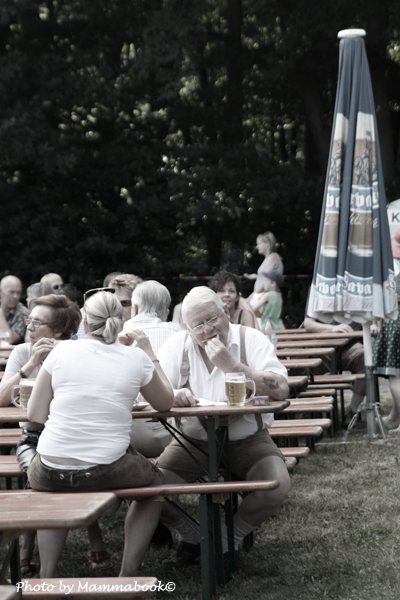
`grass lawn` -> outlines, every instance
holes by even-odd
[[[292,489],[280,512],[257,530],[254,547],[244,558],[258,566],[259,574],[249,579],[238,574],[217,594],[220,600],[253,600],[265,598],[269,600],[398,600],[400,596],[400,576],[398,550],[400,543],[400,435],[391,437],[388,445],[372,444],[363,440],[366,428],[364,411],[362,420],[351,435],[347,445],[337,445],[342,436],[342,431],[333,439],[325,438],[310,456],[298,464],[292,476]],[[145,555],[141,574],[156,576],[164,584],[170,581],[176,583],[176,590],[168,595],[175,600],[196,600],[201,598],[200,567],[194,566],[178,571],[165,571],[161,566],[161,560],[169,555],[169,549],[150,548]],[[87,537],[84,529],[70,532],[59,566],[61,577],[85,577],[93,575],[86,563]],[[123,525],[124,511],[122,507],[115,517],[100,521],[107,547],[115,566],[114,570],[96,574],[118,574],[123,548]],[[391,403],[387,383],[380,379],[381,391],[382,415],[389,413]],[[167,598],[168,592],[157,593],[156,598]]]

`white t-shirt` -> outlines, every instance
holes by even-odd
[[[5,372],[14,375],[30,360],[32,352],[32,343],[23,343],[16,346],[11,353],[6,365]],[[24,428],[30,431],[39,431],[43,429],[43,425],[38,423],[30,422],[19,422],[20,427]],[[29,376],[28,380],[35,380],[39,372],[41,364],[35,368]]]
[[[142,387],[148,384],[153,377],[154,365],[147,355],[140,349],[116,343],[109,345],[90,339],[74,341],[64,341],[58,344],[45,360],[43,366],[51,376],[54,397],[50,405],[50,413],[43,432],[40,438],[37,450],[41,454],[49,456],[78,459],[93,464],[110,464],[123,456],[130,444],[131,414],[133,402]]]
[[[210,374],[199,351],[199,347],[188,335],[186,343],[190,365],[190,372],[189,381],[192,392],[196,398],[203,398],[217,402],[226,402],[225,391],[224,372],[216,367]],[[245,339],[247,364],[252,368],[262,371],[268,371],[282,375],[287,379],[287,370],[276,358],[273,345],[260,331],[247,327]],[[168,339],[160,349],[158,356],[161,366],[174,389],[179,389],[181,378],[180,370],[186,333],[182,331]],[[254,415],[245,415],[229,426],[229,440],[236,440],[243,439],[257,432],[257,425]],[[185,417],[181,419],[181,429],[187,435],[195,439],[207,440],[206,432],[197,418]],[[230,325],[227,347],[229,351],[236,360],[240,361],[240,325]],[[264,427],[268,427],[273,421],[273,414],[262,415]]]

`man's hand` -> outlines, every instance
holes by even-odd
[[[339,324],[337,325],[333,325],[331,331],[333,332],[342,333],[353,332],[353,330],[350,325],[346,324]]]
[[[173,407],[197,406],[197,401],[188,388],[182,388],[178,390],[174,390],[174,398]]]
[[[204,349],[209,359],[216,367],[221,369],[224,372],[233,372],[233,368],[237,364],[235,360],[229,352],[225,345],[217,338],[213,338],[205,342]]]
[[[44,361],[54,347],[54,341],[48,338],[42,338],[32,345],[32,350],[31,357],[29,362],[35,367],[39,366],[40,362]]]

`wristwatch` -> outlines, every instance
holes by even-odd
[[[28,378],[28,377],[24,372],[21,367],[18,372],[22,379],[23,378]]]

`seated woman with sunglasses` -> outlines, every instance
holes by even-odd
[[[4,376],[0,386],[0,406],[5,406],[11,403],[11,390],[13,386],[19,384],[22,378],[36,379],[42,363],[61,339],[69,339],[78,329],[81,318],[80,311],[76,304],[71,302],[64,296],[51,294],[30,299],[30,311],[29,318],[24,320],[27,326],[26,336],[27,342],[19,345],[14,348],[7,363]],[[28,422],[22,422],[23,432],[17,446],[16,455],[20,467],[26,473],[30,463],[35,455],[39,437],[44,427],[42,423]],[[20,550],[21,570],[23,577],[31,577],[36,566],[32,563],[35,535],[34,530],[24,533]],[[105,546],[101,538],[100,526],[96,523],[91,525],[88,532],[92,551],[105,550]]]
[[[88,491],[162,484],[164,480],[159,470],[130,446],[131,414],[133,403],[139,392],[156,410],[169,410],[173,402],[173,391],[156,358],[147,337],[140,330],[132,333],[139,347],[125,346],[117,342],[118,333],[122,330],[122,306],[113,293],[95,289],[92,294],[86,293],[84,325],[87,340],[61,342],[46,359],[38,376],[28,407],[28,418],[46,424],[37,448],[38,452],[27,471],[32,488],[43,491]],[[158,522],[162,503],[147,499],[140,502],[132,502],[125,521],[125,543],[121,575],[130,576],[137,574],[141,560]],[[41,577],[57,577],[57,565],[67,534],[65,530],[49,531],[38,532],[41,563]]]

